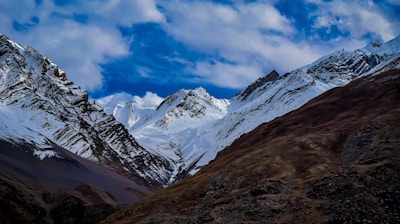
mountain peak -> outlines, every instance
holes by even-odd
[[[272,70],[271,72],[266,75],[262,77],[261,77],[251,84],[243,91],[234,97],[237,99],[241,101],[243,101],[247,99],[249,95],[255,91],[255,90],[263,85],[267,82],[275,81],[275,80],[279,78],[279,74],[276,70]]]
[[[200,86],[201,87],[194,88],[196,89],[191,90],[192,93],[195,93],[200,95],[201,93],[201,95],[208,94],[207,90],[204,88]]]
[[[87,92],[69,82],[66,74],[47,58],[38,53],[34,48],[20,45],[10,40],[4,34],[0,39],[0,139],[11,139],[15,142],[28,142],[42,149],[46,142],[48,147],[55,145],[62,147],[79,156],[99,163],[126,175],[132,175],[143,181],[160,185],[164,184],[170,170],[170,164],[163,159],[145,150],[114,117],[108,115],[97,105],[89,101]],[[160,173],[160,169],[165,171],[164,176]],[[8,122],[8,118],[12,118],[14,122]],[[40,157],[41,152],[34,152]],[[157,172],[153,168],[157,166]]]
[[[219,100],[210,95],[203,87],[199,87],[191,90],[180,89],[177,93],[167,97],[159,106],[156,110],[164,110],[166,114],[169,114],[169,118],[175,117],[178,118],[182,116],[188,116],[192,118],[198,118],[206,115],[206,111],[211,110],[215,110],[219,113],[223,113],[226,108],[226,105],[221,104]]]
[[[172,106],[176,101],[180,101],[181,100],[188,94],[189,90],[184,89],[180,89],[175,93],[166,97],[158,106],[158,107],[155,109],[159,111],[161,110],[165,110],[162,108],[168,108]]]
[[[207,92],[205,88],[201,87],[199,87],[195,89],[189,91],[184,99],[185,100],[189,100],[187,99],[191,98],[195,100],[197,98],[201,98],[207,100],[212,100],[213,97]]]
[[[373,48],[377,48],[381,47],[384,43],[382,40],[378,39],[374,40],[373,40],[369,42],[366,46],[367,48],[368,46]]]
[[[373,53],[382,55],[385,54],[392,54],[399,53],[400,49],[400,35],[397,36],[391,40],[384,42],[381,40],[375,40],[371,41],[363,48],[360,50],[368,53]]]
[[[162,108],[168,108],[184,104],[189,101],[199,99],[199,98],[208,99],[212,100],[213,97],[207,92],[205,88],[201,87],[198,87],[194,89],[181,89],[179,90],[175,93],[171,95],[166,97],[159,105],[156,110],[162,110]]]
[[[31,88],[35,90],[40,90],[28,84],[34,84],[34,82],[38,82],[43,79],[46,77],[50,78],[53,81],[60,85],[72,87],[73,83],[68,80],[66,74],[63,70],[59,69],[58,66],[51,61],[47,58],[39,54],[37,50],[32,47],[25,47],[17,43],[10,40],[3,34],[0,38],[0,56],[3,66],[13,67],[22,71],[14,76],[19,76],[19,80],[17,79],[11,79],[8,81],[13,82],[24,81]],[[80,89],[80,87],[76,86],[72,88],[75,90]],[[41,76],[37,76],[36,73],[42,74]],[[78,94],[84,94],[84,91]],[[11,78],[16,78],[14,77],[8,77]]]

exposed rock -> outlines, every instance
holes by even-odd
[[[242,101],[247,99],[247,98],[253,91],[262,86],[265,85],[266,82],[270,82],[274,81],[279,78],[279,74],[277,71],[273,70],[271,72],[266,75],[262,77],[261,77],[251,84],[243,91],[234,97]]]
[[[10,40],[5,35],[0,35],[0,103],[1,109],[0,118],[0,139],[6,140],[11,139],[15,142],[29,142],[42,148],[51,148],[53,143],[82,157],[99,163],[121,174],[150,185],[159,187],[168,182],[173,168],[169,161],[143,148],[114,117],[105,114],[102,108],[89,100],[87,92],[74,85],[67,80],[65,72],[47,58],[43,56],[33,48],[22,46]]]

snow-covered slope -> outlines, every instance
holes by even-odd
[[[26,142],[36,146],[41,149],[45,149],[54,144],[66,149],[84,158],[97,162],[126,175],[134,176],[156,184],[163,184],[169,181],[173,168],[168,161],[156,154],[147,151],[139,145],[136,141],[118,121],[112,116],[106,115],[102,108],[89,100],[86,92],[75,86],[67,79],[66,74],[48,59],[39,54],[34,48],[22,46],[10,40],[5,35],[0,35],[0,139],[12,142]],[[35,152],[39,157],[54,156],[57,153],[47,150],[39,150]]]
[[[175,164],[174,173],[171,177],[172,182],[177,175],[179,175],[186,171],[195,160],[199,159],[199,156],[195,153],[183,150],[191,145],[192,143],[201,134],[197,133],[198,127],[211,123],[224,117],[228,113],[228,109],[231,105],[229,100],[221,99],[217,99],[208,94],[204,88],[199,88],[192,90],[188,90],[182,89],[165,99],[158,105],[143,107],[135,100],[128,102],[123,102],[123,98],[134,98],[125,94],[118,94],[97,100],[97,102],[107,108],[111,105],[115,105],[114,109],[110,109],[106,110],[109,114],[113,114],[120,122],[126,126],[131,134],[139,141],[141,145],[167,159],[173,164]]]
[[[149,113],[155,110],[157,106],[164,100],[156,94],[149,92],[148,91],[144,97],[133,96],[127,93],[119,93],[108,96],[97,100],[97,103],[101,105],[107,114],[113,114],[122,123],[127,125],[124,126],[130,127],[134,125]]]
[[[342,50],[323,57],[313,63],[281,76],[275,71],[259,79],[231,99],[217,99],[211,96],[202,88],[191,90],[182,90],[168,97],[155,109],[145,112],[131,111],[129,116],[136,116],[133,122],[128,122],[125,116],[128,112],[115,107],[113,111],[114,116],[126,126],[131,134],[136,137],[139,143],[176,164],[171,181],[178,179],[188,172],[194,173],[203,165],[214,159],[217,153],[243,134],[250,131],[259,125],[291,111],[299,107],[311,99],[331,88],[345,85],[354,79],[373,71],[382,70],[386,68],[399,66],[400,36],[386,43],[373,42],[361,49],[349,52]],[[100,103],[105,105],[102,99]],[[138,114],[141,119],[137,119]]]

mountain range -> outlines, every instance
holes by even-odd
[[[106,115],[102,108],[89,99],[86,91],[82,90],[67,79],[66,74],[47,58],[38,53],[34,48],[22,46],[10,40],[5,35],[0,35],[0,158],[1,164],[0,219],[6,223],[41,223],[45,222],[56,223],[94,223],[116,210],[122,205],[136,202],[168,182],[173,169],[167,160],[143,148],[113,116]]]
[[[280,222],[293,222],[305,212],[309,212],[309,216],[303,216],[304,222],[342,221],[335,215],[347,210],[340,206],[350,197],[343,188],[365,174],[370,179],[357,181],[374,194],[374,199],[391,208],[376,215],[393,214],[388,221],[398,216],[397,203],[385,197],[398,197],[398,183],[393,181],[379,192],[371,187],[397,177],[398,123],[400,51],[400,36],[386,43],[372,42],[364,48],[349,52],[342,50],[323,57],[310,64],[283,75],[273,71],[253,83],[230,99],[216,99],[203,88],[188,90],[183,89],[165,98],[160,104],[143,105],[127,94],[118,94],[95,100],[89,99],[87,92],[70,82],[64,71],[33,48],[23,46],[0,34],[0,155],[1,165],[0,218],[6,223],[36,222],[65,223],[95,223],[120,210],[105,221],[113,223],[120,219],[126,222],[156,223],[161,222],[186,223],[191,221],[232,223],[263,220],[269,217]],[[333,191],[318,190],[326,185],[332,184],[336,187]],[[350,186],[357,196],[365,188]],[[361,195],[357,207],[367,200]],[[350,213],[344,221],[354,221]],[[276,216],[275,212],[294,216]],[[380,172],[386,172],[389,177],[383,177]],[[139,203],[131,207],[125,205],[133,203]],[[344,196],[337,199],[336,194]]]
[[[397,223],[400,217],[400,95],[400,68],[375,73],[355,80],[345,86],[332,89],[311,100],[301,107],[260,126],[236,140],[229,146],[220,152],[215,159],[194,175],[152,194],[138,203],[122,209],[107,218],[101,223]]]
[[[106,108],[106,112],[121,122],[143,147],[169,160],[174,166],[174,171],[169,182],[173,182],[189,174],[194,174],[203,166],[209,163],[221,150],[229,145],[240,136],[252,130],[260,124],[271,120],[299,107],[311,99],[331,88],[342,86],[359,77],[378,70],[387,69],[394,60],[399,57],[400,47],[400,38],[398,37],[386,43],[372,42],[364,48],[349,52],[342,50],[323,57],[312,63],[288,73],[281,75],[274,71],[257,80],[242,91],[230,99],[217,99],[207,93],[205,89],[200,87],[193,90],[181,90],[174,94],[165,98],[161,104],[152,108],[148,107],[142,111],[132,99],[134,97],[116,95],[97,100],[98,104]]]

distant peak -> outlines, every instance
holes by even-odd
[[[370,44],[372,47],[377,48],[381,46],[382,46],[383,42],[378,40],[374,40],[376,41],[371,41]]]
[[[370,41],[367,45],[367,47],[375,48],[379,48],[385,43],[381,40],[375,39],[377,40],[374,40]]]
[[[194,95],[198,96],[203,95],[209,95],[209,94],[205,88],[201,87],[198,87],[194,89],[189,91],[188,94],[189,95]]]
[[[200,86],[200,87],[195,88],[193,91],[200,92],[207,92],[206,89]]]
[[[275,70],[272,70],[270,73],[263,77],[261,78],[273,79],[277,79],[275,78],[279,77],[279,73]]]
[[[245,100],[248,96],[258,88],[265,84],[267,82],[273,81],[279,78],[279,74],[276,70],[272,70],[271,72],[266,75],[262,77],[261,77],[247,87],[244,91],[237,95],[237,99],[241,100],[241,101]]]
[[[362,49],[360,50],[366,50],[372,53],[377,53],[382,54],[386,53],[389,54],[398,53],[400,48],[400,35],[399,35],[394,38],[393,39],[386,42],[385,42],[381,40],[375,40],[371,41]]]

